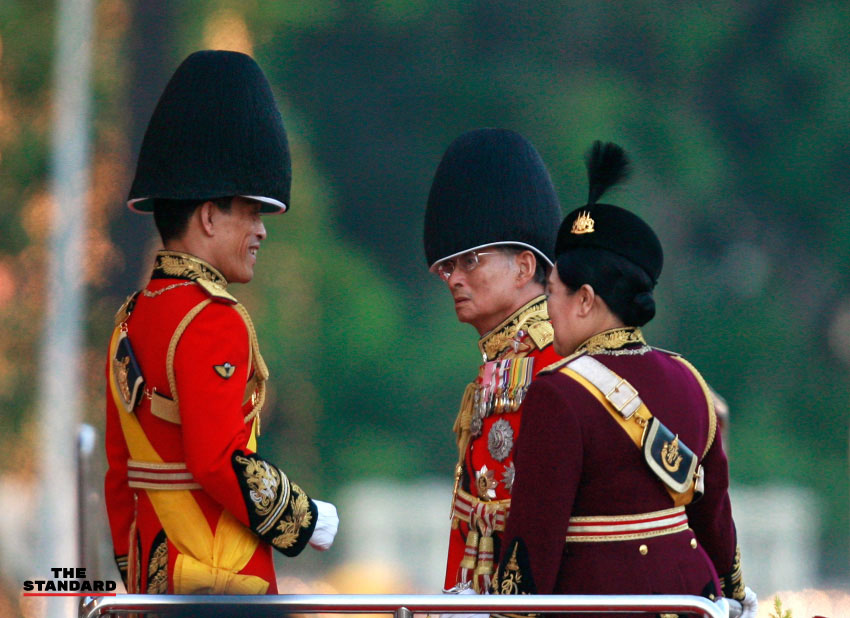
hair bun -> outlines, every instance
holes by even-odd
[[[655,300],[651,291],[642,291],[635,295],[631,306],[632,319],[627,322],[631,325],[642,326],[651,320],[655,316],[656,310]]]

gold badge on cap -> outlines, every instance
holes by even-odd
[[[236,366],[228,362],[220,365],[214,365],[214,370],[221,378],[225,379],[229,379],[235,372]]]
[[[571,231],[572,234],[586,234],[594,232],[594,220],[590,217],[589,212],[583,210],[577,217],[572,224]]]

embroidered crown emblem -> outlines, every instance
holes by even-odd
[[[582,211],[574,221],[571,228],[571,234],[585,234],[594,232],[594,221],[590,216],[588,211]]]
[[[679,453],[679,446],[678,435],[677,433],[672,443],[664,442],[661,453],[662,457],[662,463],[665,469],[671,472],[676,472],[679,468],[683,458]]]

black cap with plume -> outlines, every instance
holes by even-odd
[[[663,266],[663,251],[659,240],[649,225],[634,213],[614,205],[597,203],[598,199],[611,187],[627,178],[629,171],[629,160],[621,147],[613,143],[596,141],[586,156],[589,186],[588,203],[567,215],[559,229],[555,252],[556,256],[573,249],[584,248],[595,248],[607,250],[624,257],[644,269],[654,283],[658,280]]]
[[[136,212],[152,212],[153,199],[200,200],[220,197],[241,196],[255,199],[263,204],[262,213],[284,212],[289,205],[291,178],[291,163],[286,133],[269,84],[261,69],[251,57],[238,52],[205,50],[193,53],[181,63],[167,85],[152,115],[141,146],[135,177],[128,198],[128,206]]]

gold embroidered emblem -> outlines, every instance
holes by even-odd
[[[115,379],[118,385],[125,404],[129,405],[131,397],[130,388],[128,382],[128,376],[130,359],[129,356],[125,356],[121,361],[115,358],[112,359],[112,366]]]
[[[212,366],[219,377],[225,379],[229,379],[235,373],[236,366],[228,362],[223,363],[225,364],[217,365]]]
[[[154,270],[158,271],[167,277],[188,279],[193,281],[202,280],[214,282],[222,287],[227,286],[227,281],[215,268],[196,257],[178,252],[160,251],[157,255]]]
[[[729,597],[730,593],[732,598],[742,602],[745,596],[745,586],[742,577],[741,554],[740,546],[736,546],[736,550],[731,573],[727,576],[721,579],[724,595]],[[732,590],[727,590],[727,581],[730,586]]]
[[[167,572],[168,559],[167,544],[167,540],[159,544],[151,555],[148,566],[148,577],[147,594],[163,594],[167,592],[167,585],[168,581]]]
[[[288,515],[278,524],[277,529],[283,533],[276,537],[272,540],[272,544],[276,547],[282,549],[286,549],[294,545],[297,540],[302,528],[308,528],[312,521],[312,515],[309,505],[309,498],[294,482],[291,486],[293,499],[291,502],[292,512]]]
[[[500,594],[505,595],[511,595],[520,594],[519,587],[522,581],[522,574],[517,563],[516,554],[518,546],[519,545],[515,544],[512,554],[505,568],[506,573],[499,583],[498,588]]]
[[[238,456],[234,459],[245,467],[243,473],[247,481],[250,497],[256,508],[256,512],[261,516],[267,515],[273,508],[280,483],[280,478],[277,470],[264,461]]]
[[[661,452],[662,463],[665,469],[671,472],[676,472],[679,468],[683,458],[679,453],[679,447],[678,434],[676,434],[672,443],[664,442]]]
[[[577,347],[576,352],[585,352],[589,354],[597,354],[612,350],[616,350],[630,344],[639,344],[646,345],[641,329],[636,327],[628,327],[624,328],[618,328],[605,331],[595,334]]]
[[[590,216],[588,211],[582,211],[577,217],[572,224],[571,233],[579,235],[582,234],[593,233],[595,222]]]

